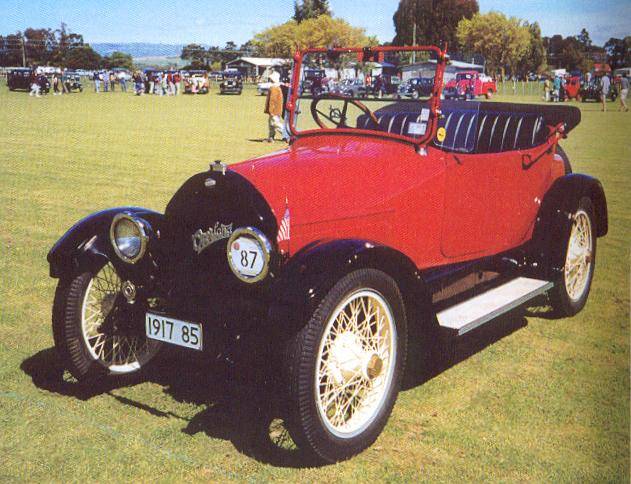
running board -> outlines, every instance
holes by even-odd
[[[547,291],[553,287],[553,282],[523,277],[519,277],[486,292],[437,313],[437,318],[440,326],[454,332],[459,336],[521,305],[527,301]]]

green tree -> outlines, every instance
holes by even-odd
[[[232,41],[228,41],[225,45],[223,50],[220,56],[219,62],[223,65],[239,57],[239,54],[236,43]]]
[[[255,45],[254,45],[252,40],[248,40],[247,42],[243,44],[239,47],[239,51],[241,51],[241,55],[246,56],[252,56],[256,54],[257,50]]]
[[[197,69],[207,69],[209,66],[209,55],[207,50],[202,46],[198,44],[189,44],[183,47],[180,57],[181,59],[189,61],[190,68]]]
[[[300,23],[291,20],[283,24],[271,27],[259,33],[252,39],[252,43],[256,48],[258,54],[273,57],[289,58],[298,50],[308,48],[351,46],[367,46],[376,45],[379,41],[374,37],[367,36],[363,28],[353,27],[344,20],[326,15],[322,15],[318,17],[305,20]]]
[[[529,25],[526,21],[524,25],[528,30],[530,38],[529,42],[528,49],[519,64],[519,68],[520,74],[524,75],[531,72],[540,73],[544,72],[547,68],[546,55],[546,51],[543,40],[541,36],[541,30],[537,22]]]
[[[520,63],[528,53],[531,35],[528,27],[523,25],[521,21],[515,17],[507,18],[504,14],[492,11],[486,14],[476,14],[470,19],[461,19],[457,29],[457,36],[461,46],[468,51],[478,53],[485,57],[487,69],[490,74],[494,75],[501,71],[503,75],[507,67],[512,74],[516,74]]]
[[[558,57],[559,65],[571,71],[576,70],[589,71],[593,65],[592,61],[589,58],[583,44],[579,41],[577,37],[566,37],[563,41],[561,50]]]
[[[133,70],[133,60],[131,55],[116,51],[109,56],[104,57],[102,62],[103,66],[108,69],[117,68],[124,68],[128,70]]]
[[[576,38],[581,45],[583,51],[587,52],[590,48],[592,46],[592,42],[589,33],[584,27]]]
[[[603,45],[607,54],[607,61],[612,69],[631,65],[631,36],[628,36],[623,39],[615,38],[611,38]]]
[[[18,33],[5,36],[0,36],[0,66],[6,67],[9,66],[22,66],[22,35],[19,31]]]
[[[24,31],[26,58],[27,56],[27,63],[34,65],[47,65],[53,58],[53,54],[58,45],[57,40],[52,30],[43,28],[38,29],[28,28]]]
[[[456,30],[459,22],[463,19],[469,19],[480,10],[477,0],[401,0],[393,18],[396,34],[393,41],[393,45],[411,45],[415,43],[419,45],[436,45],[441,46],[446,42],[452,48],[456,46]],[[415,33],[416,42],[413,41]]]
[[[56,47],[51,54],[50,60],[53,63],[60,66],[65,66],[67,57],[71,50],[80,47],[84,46],[83,36],[69,31],[66,24],[62,22],[59,29],[55,30],[53,33],[56,40]]]
[[[82,44],[84,45],[69,50],[65,59],[65,66],[70,69],[98,69],[101,65],[102,57],[87,44]]]
[[[293,18],[298,24],[305,20],[317,18],[322,15],[332,16],[332,13],[328,4],[328,0],[304,0],[300,3],[296,0],[294,3],[294,14]]]

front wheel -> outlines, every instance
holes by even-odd
[[[363,269],[351,273],[340,280],[325,296],[307,324],[290,342],[286,362],[289,369],[291,417],[289,429],[297,444],[312,451],[324,461],[333,462],[346,459],[364,450],[374,442],[386,424],[396,400],[404,367],[407,347],[407,328],[405,310],[401,294],[394,280],[383,272],[371,269]]]
[[[582,197],[572,216],[572,223],[560,239],[560,247],[556,248],[561,252],[564,263],[559,275],[554,282],[554,286],[549,295],[551,305],[554,313],[560,317],[572,316],[582,310],[586,303],[590,291],[596,259],[596,238],[594,232],[594,212],[591,198]]]
[[[122,282],[112,265],[107,263],[95,270],[77,274],[70,279],[60,280],[56,291],[53,312],[53,333],[56,347],[64,365],[77,380],[87,380],[110,374],[127,374],[139,370],[155,356],[160,347],[160,342],[146,338],[144,331],[144,315],[141,308],[128,304],[122,293]]]

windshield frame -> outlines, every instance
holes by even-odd
[[[369,47],[333,48],[334,49],[318,48],[305,49],[297,51],[293,58],[294,62],[293,66],[290,92],[286,107],[289,114],[288,129],[293,139],[318,134],[347,134],[377,136],[405,141],[419,147],[428,143],[435,137],[438,126],[438,118],[440,114],[441,96],[443,85],[443,78],[448,59],[447,51],[434,46],[377,46]],[[418,100],[422,103],[427,102],[430,112],[426,133],[419,139],[382,131],[351,128],[320,128],[297,131],[295,127],[297,118],[296,109],[298,105],[303,59],[307,54],[327,54],[331,55],[355,53],[382,58],[385,52],[432,52],[436,54],[436,68],[434,76],[434,84],[430,98],[426,101]]]

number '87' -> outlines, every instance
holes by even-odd
[[[240,262],[242,267],[253,269],[258,254],[256,251],[252,251],[240,250]]]

